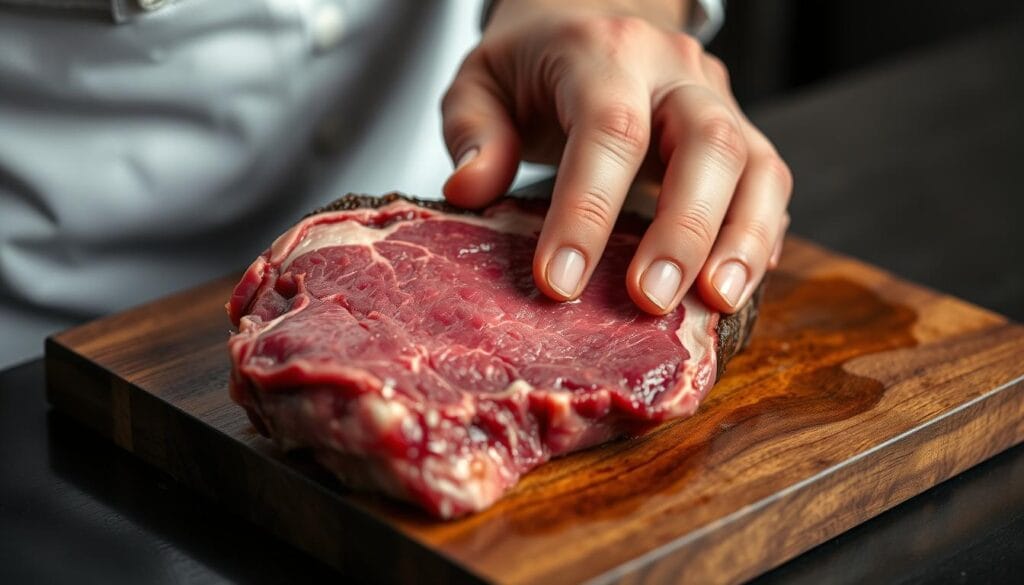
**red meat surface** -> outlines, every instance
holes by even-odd
[[[319,461],[350,486],[378,489],[419,505],[437,517],[450,518],[487,507],[517,482],[521,475],[553,457],[645,429],[666,419],[690,415],[716,379],[717,316],[692,295],[672,314],[655,318],[636,309],[625,291],[624,276],[645,224],[628,218],[618,225],[587,289],[577,302],[557,303],[539,294],[532,280],[532,261],[544,208],[509,198],[477,215],[430,209],[401,198],[381,207],[325,212],[307,218],[283,235],[249,267],[228,303],[228,313],[239,331],[228,341],[233,365],[231,394],[245,408],[259,429],[287,449],[308,447]]]

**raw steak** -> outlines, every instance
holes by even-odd
[[[633,215],[621,219],[584,295],[576,302],[558,303],[541,296],[533,284],[531,263],[546,204],[507,198],[476,215],[441,204],[392,195],[379,198],[350,195],[311,215],[276,240],[246,271],[226,307],[239,332],[228,341],[234,368],[230,391],[259,429],[286,449],[310,448],[317,459],[350,486],[375,488],[418,504],[437,517],[450,518],[488,507],[530,470],[553,457],[647,429],[663,420],[692,414],[730,356],[742,346],[756,315],[756,302],[732,317],[720,318],[692,295],[667,317],[652,317],[636,309],[625,292],[624,273],[646,222]]]

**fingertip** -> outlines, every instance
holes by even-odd
[[[546,296],[557,301],[570,301],[580,297],[587,283],[588,269],[588,262],[585,253],[575,246],[567,245],[558,248],[549,254],[545,253],[538,249],[535,255],[533,267],[534,281],[539,290]]]
[[[534,283],[538,291],[546,297],[557,302],[563,302],[572,300],[571,297],[554,288],[549,284],[548,273],[548,269],[549,259],[536,254],[533,264],[533,277]]]
[[[730,314],[736,312],[737,308],[731,305],[724,299],[719,291],[714,286],[710,275],[702,273],[695,283],[695,287],[702,302],[710,309],[719,313]]]
[[[763,271],[754,271],[745,263],[736,259],[728,259],[709,262],[702,271],[696,283],[701,300],[710,308],[722,313],[731,314],[739,310],[747,301],[753,291],[751,284]]]
[[[638,285],[627,285],[627,291],[635,306],[645,313],[654,316],[663,316],[669,314],[677,308],[678,302],[673,303],[666,307],[662,307],[652,301]]]
[[[658,258],[642,267],[630,268],[627,284],[627,291],[633,301],[640,309],[649,314],[659,316],[670,313],[676,309],[685,291],[681,290],[683,283],[683,270],[676,261],[665,258]]]
[[[473,209],[485,206],[501,195],[505,194],[511,185],[518,167],[518,154],[515,148],[498,149],[492,146],[482,149],[474,147],[461,156],[455,169],[443,187],[443,194],[448,201],[456,206]]]
[[[546,297],[556,301],[566,301],[568,299],[560,295],[548,285],[547,276],[546,277],[548,258],[542,256],[538,249],[535,253],[532,269],[534,284],[538,291]]]

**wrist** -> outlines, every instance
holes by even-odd
[[[573,14],[588,13],[606,16],[617,16],[641,18],[656,26],[680,31],[687,25],[693,0],[494,0],[486,5],[483,22],[485,29],[502,28],[507,24],[535,18],[542,14]]]

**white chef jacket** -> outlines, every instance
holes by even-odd
[[[347,192],[380,193],[395,190],[435,197],[452,168],[441,138],[438,103],[462,58],[480,37],[481,0],[0,0],[0,368],[40,353],[44,336],[74,323],[191,286],[243,267],[279,233],[309,210]],[[702,37],[711,35],[722,20],[721,2],[701,2],[691,21]]]

